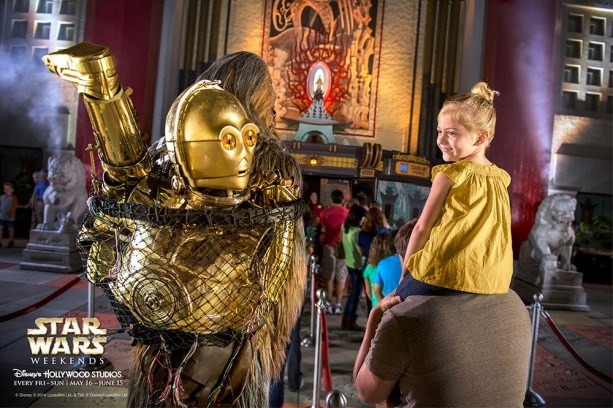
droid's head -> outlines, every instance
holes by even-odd
[[[215,82],[203,80],[197,82],[184,91],[174,102],[167,116],[166,123],[166,146],[171,160],[178,168],[187,186],[196,189],[211,189],[241,191],[247,188],[256,144],[259,134],[259,128],[249,121],[242,106],[236,97],[220,88]]]

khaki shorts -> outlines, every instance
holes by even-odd
[[[324,245],[322,249],[322,256],[320,264],[321,267],[320,270],[321,275],[327,280],[336,280],[337,282],[341,282],[346,280],[348,276],[348,272],[345,261],[341,259],[337,259],[334,255],[334,247],[328,245]]]

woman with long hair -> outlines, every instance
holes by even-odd
[[[389,233],[391,230],[385,215],[378,206],[371,206],[367,213],[360,232],[358,235],[358,245],[363,256],[368,260],[369,258],[369,251],[373,240],[376,235],[380,233]],[[371,311],[373,306],[370,298],[367,296],[366,302],[368,314]],[[364,282],[364,286],[370,283]]]

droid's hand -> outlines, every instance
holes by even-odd
[[[73,84],[81,95],[88,113],[96,141],[96,147],[105,173],[102,185],[102,194],[111,197],[124,197],[127,191],[148,174],[151,168],[151,163],[138,121],[137,115],[130,97],[131,89],[120,86],[114,58],[107,47],[84,42],[44,56],[43,61],[51,72],[57,74],[60,78]]]
[[[49,70],[65,80],[70,82],[77,88],[78,92],[92,98],[106,100],[112,99],[120,89],[115,60],[106,47],[87,42],[83,42],[68,48],[46,55],[42,59]]]

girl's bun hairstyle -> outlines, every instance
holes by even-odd
[[[495,125],[496,121],[496,114],[493,103],[494,97],[500,94],[496,91],[491,89],[485,82],[479,82],[472,87],[470,92],[452,96],[446,99],[438,116],[446,115],[465,126],[469,130],[486,131],[488,135],[487,143],[491,142],[494,136]]]
[[[485,99],[490,103],[493,104],[494,97],[499,95],[500,93],[489,88],[486,82],[479,82],[473,86],[470,93],[480,96]]]

